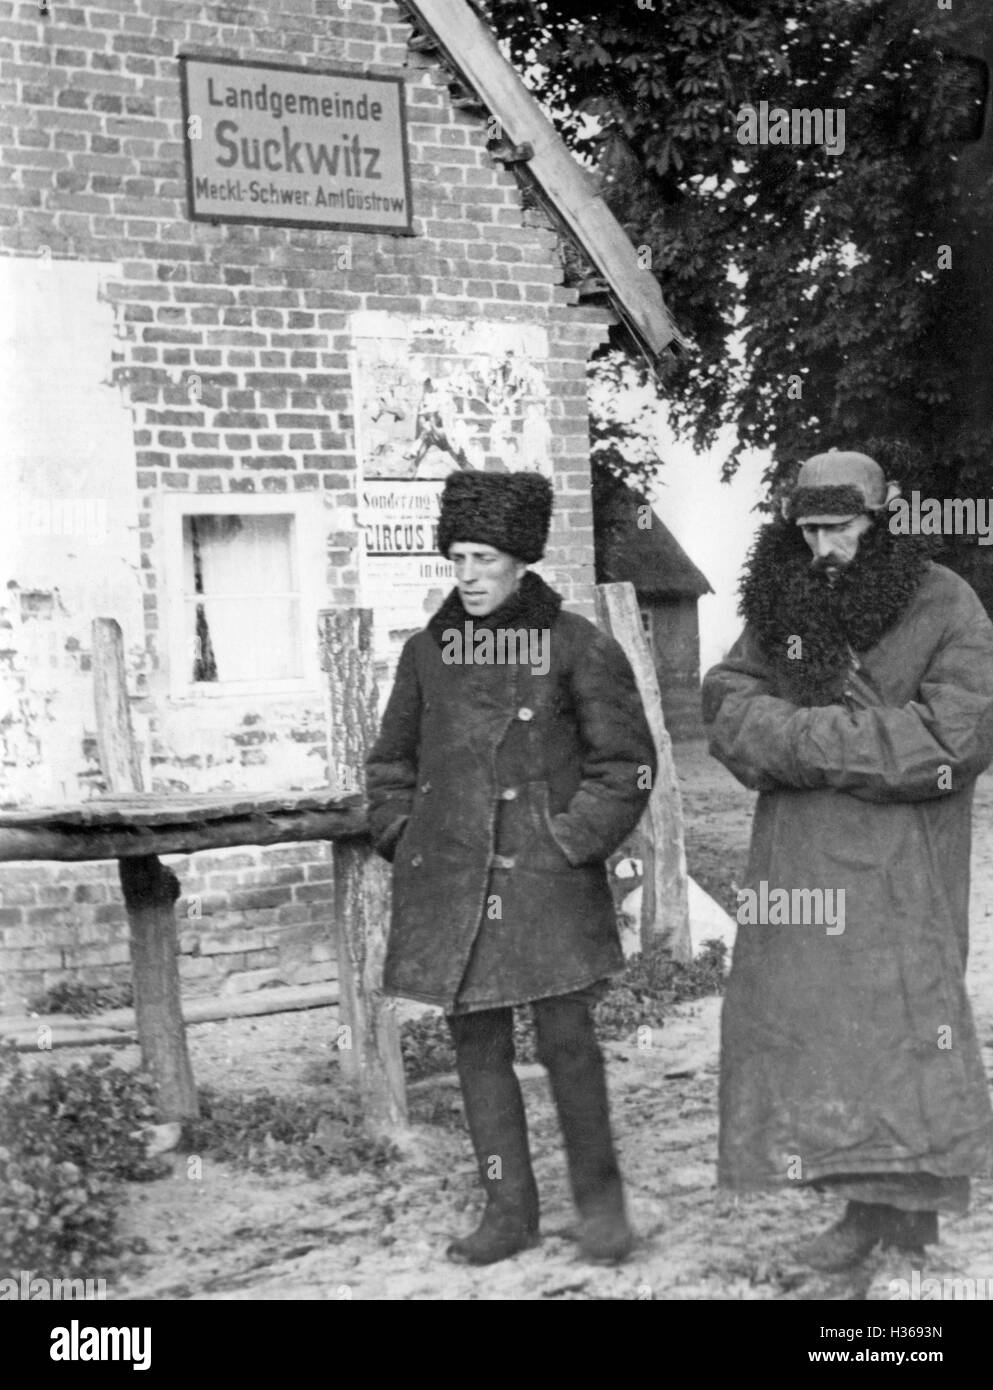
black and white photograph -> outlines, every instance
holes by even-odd
[[[993,1284],[993,10],[986,0],[30,0],[0,0],[0,1294],[24,1366],[183,1374],[183,1339],[207,1327],[252,1369],[251,1309],[273,1348],[309,1338],[316,1305],[335,1304],[333,1336],[356,1303],[691,1303],[691,1353],[735,1365],[745,1339],[784,1371],[822,1362],[963,1365]]]

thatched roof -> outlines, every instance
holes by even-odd
[[[596,578],[598,583],[629,581],[633,584],[639,597],[669,598],[682,597],[696,598],[713,591],[707,579],[692,561],[644,497],[622,483],[615,489],[607,500],[598,502],[596,516]],[[639,507],[649,507],[649,512],[639,514]],[[647,516],[649,527],[643,524]]]

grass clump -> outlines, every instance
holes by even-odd
[[[61,981],[28,1001],[29,1012],[44,1015],[61,1013],[76,1016],[88,1016],[113,1009],[133,1007],[133,987],[129,980],[116,985],[87,985],[73,981]]]
[[[148,1160],[140,1131],[155,1120],[151,1079],[116,1067],[105,1054],[60,1072],[49,1066],[28,1067],[12,1045],[0,1043],[0,1272],[6,1279],[26,1269],[53,1278],[79,1272],[89,1278],[109,1268],[122,1249],[115,1231],[120,1184],[127,1180],[146,1180],[162,1173],[161,1163]]]
[[[243,1097],[206,1087],[199,1091],[201,1117],[189,1126],[189,1148],[260,1174],[299,1170],[316,1179],[334,1170],[352,1173],[388,1164],[398,1155],[395,1146],[365,1132],[360,1104],[350,1091],[316,1100],[279,1097],[265,1090]]]

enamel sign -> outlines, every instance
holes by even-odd
[[[183,57],[181,63],[189,216],[196,221],[250,223],[412,234],[410,188],[402,78],[364,76],[349,72]]]

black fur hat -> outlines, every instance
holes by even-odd
[[[458,541],[488,544],[529,564],[541,560],[549,531],[553,496],[552,484],[543,475],[531,471],[502,474],[469,470],[449,473],[442,493],[438,531],[438,551],[447,557],[450,546]]]

